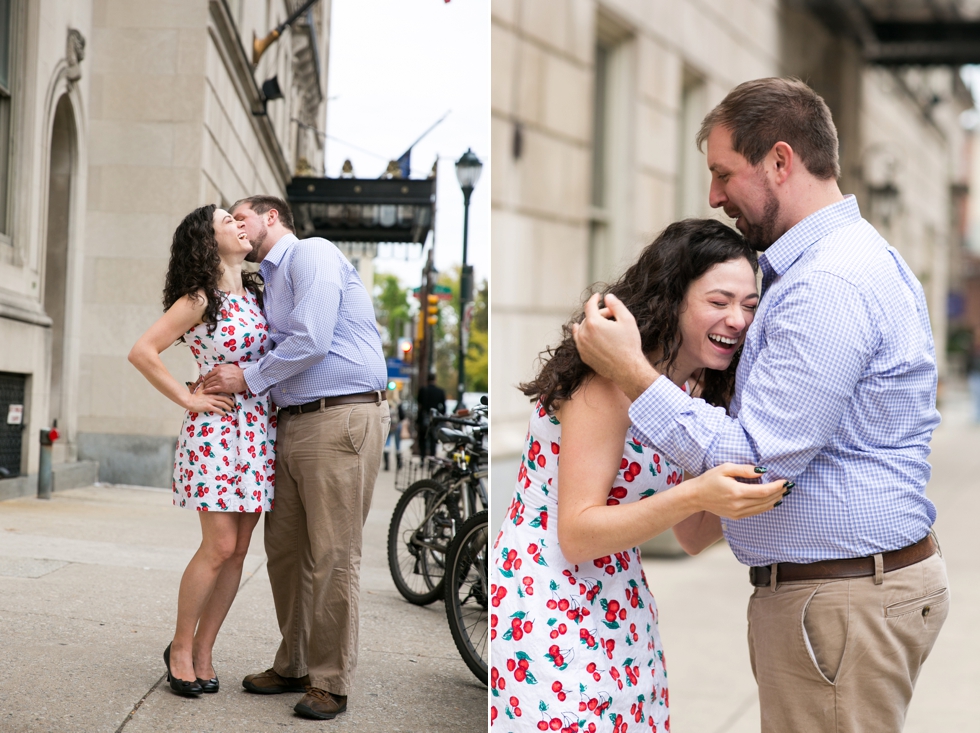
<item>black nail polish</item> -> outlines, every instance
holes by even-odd
[[[788,481],[784,483],[784,488],[788,490],[789,490],[795,487],[795,483],[791,481]]]
[[[756,466],[754,469],[755,473],[759,474],[763,474],[768,470],[764,467],[760,466]]]
[[[789,489],[788,489],[784,491],[782,495],[783,497],[787,496],[791,494],[791,490]]]
[[[774,507],[777,507],[781,505],[782,504],[782,500],[778,501],[774,504]]]

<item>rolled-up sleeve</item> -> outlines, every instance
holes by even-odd
[[[726,462],[763,465],[774,475],[789,479],[798,476],[832,437],[881,337],[871,308],[857,287],[831,272],[815,271],[779,292],[779,300],[767,305],[763,322],[754,325],[762,329],[759,351],[748,373],[739,372],[738,416],[730,418],[723,409],[689,397],[664,377],[659,378],[630,407],[634,435],[641,443],[658,448],[687,470],[697,474]]]

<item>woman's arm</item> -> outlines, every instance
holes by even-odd
[[[234,408],[234,400],[227,395],[215,394],[191,393],[168,372],[159,355],[192,327],[202,322],[207,300],[186,295],[177,301],[143,334],[130,351],[128,359],[158,391],[188,411],[197,412],[217,412],[223,415]]]
[[[628,414],[629,400],[611,381],[597,375],[584,385],[560,409],[562,435],[558,474],[558,534],[562,552],[568,561],[576,564],[636,546],[699,512],[706,510],[716,515],[737,518],[754,515],[770,509],[783,494],[783,480],[761,484],[743,484],[732,477],[759,478],[753,467],[726,464],[680,484],[676,488],[630,504],[607,506],[606,500],[617,474],[630,422]]]

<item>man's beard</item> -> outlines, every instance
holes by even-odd
[[[268,231],[266,227],[263,227],[262,231],[255,239],[251,241],[252,250],[246,255],[245,260],[249,262],[259,262],[258,252],[264,243],[268,235]]]
[[[765,186],[766,197],[762,221],[756,225],[751,224],[745,219],[746,230],[744,234],[745,239],[756,251],[763,252],[778,238],[776,234],[776,223],[780,210],[780,204],[767,180]]]

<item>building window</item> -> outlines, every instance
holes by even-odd
[[[9,161],[11,128],[11,66],[10,62],[11,50],[11,0],[0,0],[0,234],[7,234],[7,206],[9,195]]]
[[[631,209],[631,180],[633,96],[632,45],[629,31],[600,15],[597,23],[594,74],[592,182],[588,274],[590,283],[608,280],[622,264],[620,260],[628,253]]]
[[[678,123],[678,162],[677,175],[676,218],[681,219],[704,216],[708,195],[708,186],[704,156],[697,149],[695,140],[703,118],[707,112],[706,86],[703,79],[685,68],[683,76],[681,104]]]

